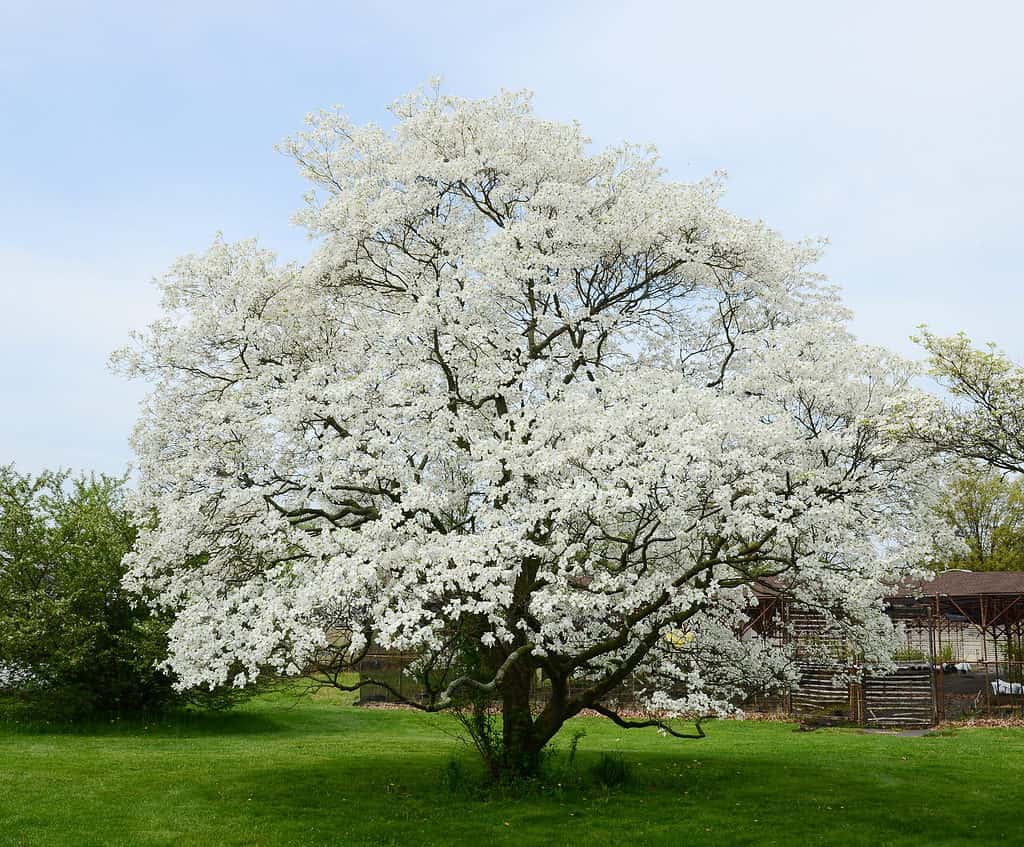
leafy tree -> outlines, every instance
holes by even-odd
[[[964,558],[951,561],[978,570],[1024,569],[1024,529],[1021,516],[1022,478],[1024,471],[1024,370],[993,344],[978,349],[964,333],[940,337],[923,326],[916,340],[929,354],[929,371],[946,392],[947,398],[923,397],[913,409],[904,410],[902,429],[906,437],[938,452],[964,461],[971,470],[954,481],[942,508],[943,515],[967,544],[970,552]]]
[[[964,552],[952,556],[939,554],[936,559],[937,566],[987,571],[1024,570],[1024,485],[1019,478],[1010,477],[983,466],[969,466],[953,477],[939,504],[939,513],[953,528],[956,534],[965,544]]]
[[[67,473],[45,471],[37,476],[21,474],[9,466],[0,468],[0,666],[9,685],[37,706],[46,705],[66,715],[104,714],[117,715],[162,708],[183,701],[184,695],[174,691],[171,678],[155,666],[166,657],[167,620],[154,615],[120,584],[124,571],[122,560],[136,538],[136,527],[124,507],[125,479],[100,475],[71,478]],[[223,695],[197,696],[212,703]]]
[[[893,439],[889,418],[918,402],[902,362],[852,341],[836,293],[809,269],[818,252],[722,210],[718,182],[666,182],[652,150],[628,145],[592,153],[579,127],[538,119],[524,94],[505,93],[482,101],[417,94],[396,103],[393,133],[324,112],[284,147],[315,186],[299,219],[322,241],[306,265],[283,265],[253,243],[215,243],[206,253],[181,259],[161,283],[166,315],[116,358],[127,372],[156,382],[134,437],[142,475],[135,508],[160,520],[140,533],[128,578],[158,608],[171,610],[170,664],[188,684],[246,683],[267,670],[296,674],[315,663],[332,674],[360,659],[370,645],[417,652],[426,693],[419,709],[470,708],[497,776],[533,773],[545,745],[569,717],[590,708],[625,727],[653,726],[684,736],[675,720],[720,715],[748,688],[787,678],[786,653],[739,637],[753,582],[775,576],[796,601],[812,602],[871,659],[887,655],[892,631],[881,612],[879,579],[899,577],[928,547],[933,519],[933,467],[925,451]],[[640,680],[649,717],[629,720],[615,711],[615,691],[630,677]],[[543,708],[531,708],[530,688],[542,673],[551,694]]]
[[[936,398],[925,399],[905,421],[906,434],[924,444],[959,458],[980,462],[998,470],[1014,474],[1024,474],[1024,371],[991,343],[984,349],[975,348],[964,333],[943,338],[923,328],[916,340],[929,354],[930,372],[948,393],[950,403]]]

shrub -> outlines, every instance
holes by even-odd
[[[156,667],[166,654],[168,620],[157,617],[121,586],[123,556],[130,550],[137,532],[124,505],[126,477],[84,476],[73,479],[67,473],[45,471],[37,476],[19,474],[11,467],[0,467],[0,680],[9,702],[25,704],[37,715],[44,713],[57,717],[121,716],[161,710],[193,701],[206,706],[228,705],[238,695],[225,690],[183,694],[174,690],[171,678]]]
[[[893,659],[897,661],[925,661],[927,657],[924,652],[919,649],[904,647],[897,650],[893,653]]]
[[[442,783],[448,791],[454,794],[462,794],[467,792],[471,789],[477,789],[479,781],[474,779],[464,761],[458,757],[452,756],[446,762],[442,775]]]
[[[614,754],[605,752],[601,754],[599,758],[592,768],[591,775],[595,783],[606,788],[615,788],[624,784],[630,779],[630,769],[621,754]]]

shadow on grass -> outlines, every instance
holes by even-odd
[[[16,735],[51,736],[181,737],[195,737],[253,735],[273,733],[292,732],[293,728],[268,714],[238,711],[220,712],[207,712],[183,710],[115,719],[92,718],[70,721],[39,719],[24,713],[2,716],[0,725],[5,733]]]
[[[150,738],[205,738],[251,736],[255,739],[261,737],[288,736],[297,738],[351,733],[434,734],[443,742],[449,720],[447,715],[404,713],[401,720],[395,721],[393,711],[362,709],[331,701],[317,702],[302,692],[276,692],[221,711],[186,708],[114,719],[96,718],[65,720],[37,717],[24,707],[4,710],[0,704],[0,732],[13,735],[58,736],[108,736]]]
[[[692,750],[672,755],[626,753],[637,778],[614,790],[585,781],[564,788],[551,786],[524,794],[447,790],[444,779],[445,755],[421,751],[385,754],[368,750],[355,757],[345,752],[303,765],[256,767],[192,789],[196,802],[214,804],[226,797],[252,798],[252,814],[263,820],[325,821],[310,832],[318,837],[334,836],[350,844],[379,844],[384,832],[392,844],[466,844],[482,841],[491,844],[673,844],[706,840],[710,832],[729,844],[887,845],[964,844],[983,837],[1011,840],[1022,833],[1019,823],[974,818],[956,807],[956,787],[937,783],[929,772],[898,774],[905,761],[898,757],[888,767],[866,762],[864,767],[800,757],[787,766],[774,754],[708,751],[695,758]],[[598,761],[602,750],[580,755],[579,768],[585,773]],[[931,781],[931,797],[923,789]]]
[[[205,709],[189,706],[119,717],[96,716],[71,718],[55,715],[53,709],[36,709],[30,702],[0,697],[0,731],[20,735],[158,737],[204,737],[250,735],[322,733],[325,728],[340,729],[330,724],[350,722],[339,707],[348,704],[343,700],[323,698],[313,687],[291,682],[221,710]]]

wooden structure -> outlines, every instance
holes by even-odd
[[[890,613],[903,629],[908,651],[916,651],[927,656],[933,666],[942,670],[936,674],[937,701],[940,718],[953,718],[968,709],[992,713],[1019,712],[1024,708],[1024,572],[978,572],[951,570],[937,574],[933,581],[901,586],[900,594],[890,600]]]
[[[897,585],[886,602],[886,612],[902,632],[905,643],[895,673],[884,675],[870,673],[858,660],[857,647],[829,634],[822,611],[791,603],[780,583],[764,583],[756,589],[757,602],[743,631],[744,636],[771,639],[793,646],[802,681],[775,704],[797,716],[826,718],[879,727],[923,727],[973,711],[1001,713],[1024,711],[1024,572],[993,572],[945,571],[930,581]],[[384,680],[407,699],[419,699],[423,690],[405,670],[415,655],[371,650],[357,668],[363,676]],[[384,687],[368,685],[360,690],[360,702],[392,702],[398,699]],[[621,704],[629,705],[639,683],[631,678],[615,694]],[[542,678],[538,678],[533,697],[542,703],[547,693]],[[763,709],[770,701],[755,704]]]
[[[824,717],[867,726],[916,728],[932,725],[936,719],[934,685],[931,671],[927,668],[899,667],[895,673],[887,675],[872,674],[858,667],[842,668],[819,665],[804,668],[800,685],[789,694],[789,709],[792,714],[805,718]]]
[[[769,583],[757,587],[758,602],[747,629],[760,637],[780,640],[793,646],[801,672],[801,683],[787,696],[789,712],[803,716],[829,716],[869,726],[920,727],[962,715],[965,711],[1010,712],[1024,710],[1024,572],[974,572],[958,570],[938,573],[933,580],[897,585],[886,602],[886,612],[904,635],[905,647],[897,655],[899,668],[890,675],[873,675],[857,663],[856,647],[831,638],[825,629],[823,614],[790,603],[781,584]],[[822,662],[821,653],[831,653],[831,661]]]

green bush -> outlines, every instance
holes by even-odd
[[[442,774],[441,782],[450,793],[461,794],[477,789],[479,780],[475,779],[470,770],[462,759],[452,755],[446,762]]]
[[[897,661],[925,661],[927,657],[924,652],[919,649],[907,647],[904,647],[897,650],[893,653],[893,659]]]
[[[591,774],[595,783],[606,788],[614,788],[624,785],[630,778],[630,768],[620,754],[603,753],[592,768]]]
[[[163,710],[192,701],[205,706],[228,705],[237,695],[230,691],[183,693],[174,691],[171,679],[156,666],[166,656],[168,620],[157,617],[121,586],[123,558],[134,542],[136,530],[124,505],[126,478],[87,475],[72,479],[67,473],[45,471],[37,476],[19,474],[10,466],[0,468],[0,680],[8,706],[23,704],[35,715],[72,718],[91,716],[117,717]]]

